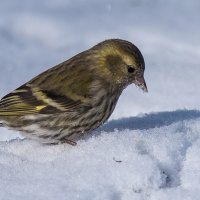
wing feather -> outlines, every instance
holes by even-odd
[[[24,85],[2,98],[0,102],[0,116],[20,116],[39,113],[42,114],[58,113],[65,112],[70,112],[77,108],[81,106],[81,101],[75,101],[65,95],[60,95],[55,92],[56,91],[51,91],[43,90],[37,87],[31,87],[33,86],[26,84],[28,85]]]

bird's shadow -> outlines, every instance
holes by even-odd
[[[140,116],[124,118],[119,119],[115,120],[112,120],[108,122],[99,128],[97,129],[97,133],[101,132],[102,131],[107,132],[111,132],[117,129],[118,130],[130,129],[131,130],[141,130],[154,128],[159,127],[157,128],[164,126],[169,125],[173,123],[185,120],[189,120],[193,119],[200,118],[200,111],[196,110],[175,110],[177,111],[165,112],[161,112],[146,114],[140,117]]]

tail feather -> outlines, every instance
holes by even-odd
[[[6,126],[5,125],[0,119],[0,127]]]
[[[6,125],[5,126],[5,122],[1,117],[0,115],[0,127],[5,127]]]

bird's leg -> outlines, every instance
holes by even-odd
[[[66,143],[72,145],[72,146],[76,146],[77,144],[75,141],[67,139],[64,139],[62,142],[62,143]]]
[[[73,146],[76,146],[78,144],[74,141],[69,139],[63,139],[59,142],[61,143],[65,143],[69,144]],[[64,130],[64,128],[60,130],[59,134],[63,134],[62,133]]]
[[[57,145],[66,143],[72,145],[72,146],[76,146],[78,144],[72,140],[67,139],[63,139],[63,140],[58,142],[52,143],[49,144],[53,145]]]

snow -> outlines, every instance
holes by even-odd
[[[186,1],[170,0],[166,1],[160,0],[147,1],[143,0],[106,1],[78,0],[73,1],[63,0],[28,0],[8,0],[1,2],[0,13],[0,42],[1,46],[0,61],[0,95],[2,96],[21,85],[42,71],[86,49],[103,40],[110,38],[122,38],[133,42],[139,47],[144,56],[146,64],[145,76],[148,87],[149,93],[144,93],[133,86],[129,86],[123,93],[109,121],[95,132],[91,136],[79,141],[77,146],[63,145],[42,145],[34,141],[24,139],[17,133],[4,128],[0,128],[0,199],[4,200],[41,199],[79,199],[84,200],[93,199],[132,200],[167,200],[171,199],[182,200],[198,200],[200,193],[200,108],[199,99],[200,95],[199,84],[200,31],[199,24],[200,16],[199,12],[200,4],[198,0]]]

